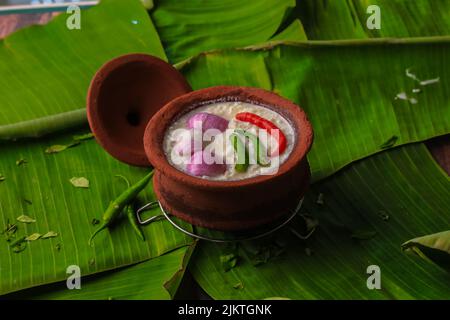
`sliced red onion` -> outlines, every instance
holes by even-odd
[[[219,116],[212,114],[204,112],[200,112],[188,118],[188,128],[193,129],[195,125],[196,122],[200,122],[202,125],[202,130],[203,132],[209,129],[217,129],[222,132],[226,130],[228,126],[229,121]]]
[[[179,155],[191,155],[195,152],[203,149],[203,143],[201,140],[196,143],[195,144],[194,138],[194,134],[192,131],[186,130],[186,132],[185,132],[179,136],[178,140],[174,147],[174,151]]]
[[[216,176],[222,174],[226,171],[226,164],[221,164],[215,163],[209,164],[206,162],[212,162],[211,156],[208,152],[198,151],[192,155],[190,163],[188,163],[186,169],[189,174],[196,176]]]

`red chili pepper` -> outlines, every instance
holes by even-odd
[[[273,130],[278,130],[278,155],[281,155],[285,151],[287,144],[286,138],[284,134],[275,124],[268,120],[253,113],[247,112],[244,112],[236,114],[236,119],[240,121],[247,122],[267,131],[271,136]],[[275,155],[275,152],[272,152],[272,155]]]

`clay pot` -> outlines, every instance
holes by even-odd
[[[170,214],[195,225],[218,230],[234,231],[259,227],[270,223],[290,214],[304,194],[309,184],[310,172],[306,157],[313,140],[313,131],[304,111],[290,101],[271,92],[254,88],[218,86],[191,92],[169,102],[151,118],[144,135],[144,146],[147,157],[156,170],[154,178],[154,189],[161,204]],[[168,126],[178,117],[204,102],[213,102],[219,100],[236,100],[269,106],[289,120],[297,133],[296,145],[288,158],[274,175],[263,175],[236,181],[213,181],[191,176],[170,165],[163,151],[163,139]]]
[[[90,126],[97,140],[107,152],[116,158],[129,164],[141,166],[150,166],[142,142],[145,129],[150,118],[164,105],[176,97],[191,91],[190,86],[181,74],[169,64],[153,56],[142,54],[129,54],[114,59],[105,64],[95,75],[89,88],[87,100],[87,113]]]

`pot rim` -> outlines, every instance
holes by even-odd
[[[305,158],[313,143],[313,130],[305,112],[299,106],[275,93],[259,88],[239,86],[215,86],[190,92],[176,98],[168,103],[152,117],[147,126],[144,135],[144,146],[147,157],[154,168],[170,178],[182,183],[194,185],[199,188],[225,189],[232,188],[239,188],[267,182],[289,173],[299,163]],[[296,143],[290,155],[280,166],[277,173],[270,175],[260,175],[245,179],[228,181],[204,179],[190,175],[172,166],[167,159],[163,149],[163,139],[168,126],[180,115],[191,110],[190,106],[196,106],[202,103],[232,97],[236,100],[250,102],[270,107],[282,114],[289,113],[287,117],[297,132]],[[281,113],[279,108],[283,108]]]

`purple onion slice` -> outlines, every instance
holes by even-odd
[[[203,132],[209,129],[216,129],[222,132],[226,130],[228,126],[229,121],[219,116],[212,114],[204,112],[200,112],[195,114],[188,119],[188,127],[189,129],[193,129],[196,122],[201,122],[202,126],[202,130]]]
[[[206,152],[201,151],[197,151],[192,155],[190,163],[188,163],[186,169],[189,174],[196,176],[216,176],[222,174],[226,171],[226,164],[214,163],[208,164],[213,160],[210,154]]]

